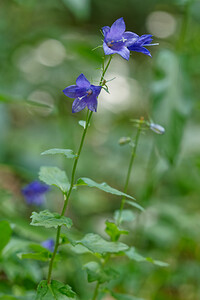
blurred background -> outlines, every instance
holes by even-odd
[[[128,30],[141,35],[149,32],[160,45],[149,48],[153,58],[132,51],[129,63],[119,56],[115,56],[106,76],[107,80],[117,78],[108,83],[110,95],[103,91],[98,100],[98,112],[93,115],[92,125],[88,133],[77,171],[77,176],[89,177],[98,182],[106,181],[111,186],[123,190],[131,149],[127,146],[120,146],[118,140],[123,136],[134,136],[136,132],[131,119],[143,117],[165,127],[166,132],[162,137],[146,130],[141,136],[128,193],[134,196],[145,209],[143,213],[134,210],[131,220],[123,226],[130,229],[131,233],[126,240],[129,245],[134,245],[142,254],[170,263],[169,268],[160,268],[151,264],[134,262],[123,259],[116,264],[121,276],[109,285],[117,292],[130,294],[149,300],[200,300],[200,207],[199,203],[200,181],[200,104],[199,100],[200,72],[200,0],[195,0],[109,0],[42,0],[0,0],[0,203],[0,219],[9,221],[13,232],[10,241],[3,250],[0,260],[0,299],[5,299],[3,294],[14,295],[8,299],[32,299],[38,282],[46,276],[47,269],[46,264],[35,261],[18,259],[17,253],[24,251],[31,240],[39,243],[48,238],[54,238],[55,232],[29,226],[31,212],[47,208],[52,211],[60,212],[62,205],[62,194],[54,188],[51,189],[42,208],[28,205],[21,193],[21,188],[37,178],[40,165],[58,166],[71,175],[72,161],[60,156],[40,156],[41,152],[51,148],[69,148],[76,151],[83,130],[77,122],[85,117],[85,111],[75,114],[71,113],[72,100],[63,95],[62,90],[73,83],[81,72],[94,84],[98,84],[103,52],[101,48],[92,50],[102,43],[101,27],[112,24],[116,19],[123,16]],[[112,219],[113,212],[120,207],[120,199],[96,190],[83,187],[73,193],[70,201],[68,213],[73,220],[75,227],[85,233],[94,232],[104,236],[105,220]],[[82,299],[88,300],[95,285],[87,284],[85,271],[81,269],[81,264],[89,259],[86,255],[78,258],[66,248],[61,251],[64,258],[61,263],[58,262],[54,274],[57,279],[69,283]]]

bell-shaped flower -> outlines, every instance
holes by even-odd
[[[151,54],[149,50],[144,47],[149,46],[153,46],[158,45],[158,43],[152,44],[151,43],[153,39],[152,40],[152,35],[148,34],[144,34],[146,35],[138,36],[138,37],[132,44],[128,46],[128,49],[132,51],[140,52],[146,55],[151,56]]]
[[[89,81],[87,79],[83,74],[80,74],[76,80],[76,85],[73,85],[69,86],[63,90],[63,92],[67,97],[71,98],[75,98],[75,99],[72,105],[72,113],[74,113],[78,112],[82,110],[87,106],[88,109],[92,111],[97,111],[97,97],[98,97],[102,87],[100,86],[91,85]]]
[[[42,182],[37,181],[33,181],[22,189],[22,193],[28,204],[41,205],[42,205],[45,200],[45,194],[48,190],[49,192],[50,187],[45,184],[40,183]]]

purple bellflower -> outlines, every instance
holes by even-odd
[[[34,204],[39,206],[42,205],[45,200],[45,194],[48,190],[49,192],[50,187],[46,185],[41,183],[38,181],[33,181],[22,189],[22,194],[23,194],[25,198],[27,203],[30,204]]]
[[[42,246],[51,252],[55,251],[54,250],[54,247],[55,243],[53,239],[49,239],[44,241],[41,243]]]
[[[150,46],[151,41],[152,41],[152,35],[147,34],[147,35],[138,36],[137,34],[129,31],[125,31],[126,27],[125,23],[123,18],[119,18],[113,23],[111,27],[107,26],[103,27],[102,29],[104,36],[103,48],[104,50],[105,55],[111,55],[117,53],[123,57],[124,59],[129,60],[130,54],[130,50],[144,53],[145,54],[151,56],[150,51],[143,47],[146,46]],[[158,45],[156,44],[151,44],[152,45]]]
[[[73,85],[69,86],[63,90],[63,92],[67,97],[71,98],[75,98],[75,99],[72,105],[72,113],[74,113],[78,112],[82,110],[87,106],[88,109],[92,111],[97,111],[97,98],[100,93],[102,87],[100,86],[91,85],[90,83],[83,74],[80,74],[76,80],[76,85]]]

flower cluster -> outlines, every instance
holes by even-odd
[[[158,44],[151,44],[152,40],[152,35],[147,34],[140,36],[135,33],[126,30],[126,26],[123,18],[119,18],[113,23],[111,27],[105,25],[102,29],[103,35],[104,35],[103,48],[105,55],[109,55],[118,54],[125,59],[129,60],[130,55],[130,51],[140,52],[149,56],[151,56],[150,51],[144,47],[149,46],[156,45]],[[101,86],[90,85],[90,83],[83,74],[78,76],[76,81],[76,85],[72,85],[67,87],[63,91],[66,96],[70,98],[75,98],[75,99],[72,105],[72,112],[74,113],[78,112],[82,110],[86,107],[90,110],[96,112],[97,110],[97,99],[99,95],[101,90]]]

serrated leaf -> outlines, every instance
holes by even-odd
[[[118,293],[113,293],[113,292],[111,293],[114,298],[118,300],[145,300],[141,298],[140,298],[130,295]]]
[[[43,226],[47,228],[51,228],[52,227],[56,228],[63,225],[67,227],[67,228],[71,228],[72,224],[73,224],[71,219],[67,217],[59,215],[58,213],[52,213],[47,210],[45,210],[38,213],[37,212],[33,212],[31,218],[32,220],[31,225],[36,226]]]
[[[107,221],[105,222],[106,226],[105,232],[109,235],[112,241],[117,241],[119,239],[120,235],[124,234],[128,234],[129,233],[128,231],[119,229],[119,228],[116,224],[112,222]]]
[[[88,282],[92,282],[97,281],[102,284],[103,283],[107,282],[117,277],[118,276],[118,272],[111,268],[103,269],[101,265],[98,263],[93,261],[84,265],[85,270],[86,269],[88,277]]]
[[[51,284],[48,285],[46,280],[42,280],[38,286],[37,291],[36,300],[69,300],[74,299],[76,295],[75,292],[74,293],[69,285],[65,285],[62,283],[58,281],[54,280],[51,281]]]
[[[125,200],[125,203],[129,204],[129,205],[139,209],[139,210],[144,211],[144,208],[137,203],[129,200]]]
[[[79,241],[76,241],[76,244],[81,244],[87,248],[94,253],[104,254],[105,253],[116,253],[127,250],[129,248],[126,244],[119,242],[110,242],[105,240],[100,236],[98,234],[88,233],[84,238]]]
[[[73,150],[69,149],[65,149],[53,148],[54,149],[50,149],[45,151],[40,154],[43,155],[49,155],[62,154],[67,158],[75,158],[77,155],[74,154]]]
[[[134,221],[136,216],[135,215],[131,210],[125,209],[121,212],[121,216],[120,213],[120,211],[118,210],[114,212],[114,218],[117,223],[118,220],[120,215],[120,222],[126,221],[124,222],[130,222]]]
[[[122,192],[109,186],[108,184],[104,182],[100,184],[98,183],[97,183],[91,179],[87,178],[79,178],[77,181],[77,185],[86,185],[90,187],[95,187],[105,192],[113,194],[120,196],[124,196],[126,197],[134,200],[134,198],[133,197]]]
[[[61,191],[63,191],[65,193],[69,190],[70,186],[70,184],[67,176],[65,172],[56,167],[44,167],[44,166],[40,168],[39,175],[39,179],[49,185],[54,185],[61,189]]]
[[[12,230],[8,222],[6,221],[1,221],[0,224],[0,231],[1,235],[0,242],[0,252],[1,252],[3,248],[7,245],[10,239],[12,232]]]
[[[129,258],[138,262],[149,262],[158,266],[165,267],[169,266],[169,264],[158,260],[155,260],[149,257],[145,257],[141,255],[138,253],[137,252],[134,247],[132,247],[127,251],[125,251],[125,253]]]

